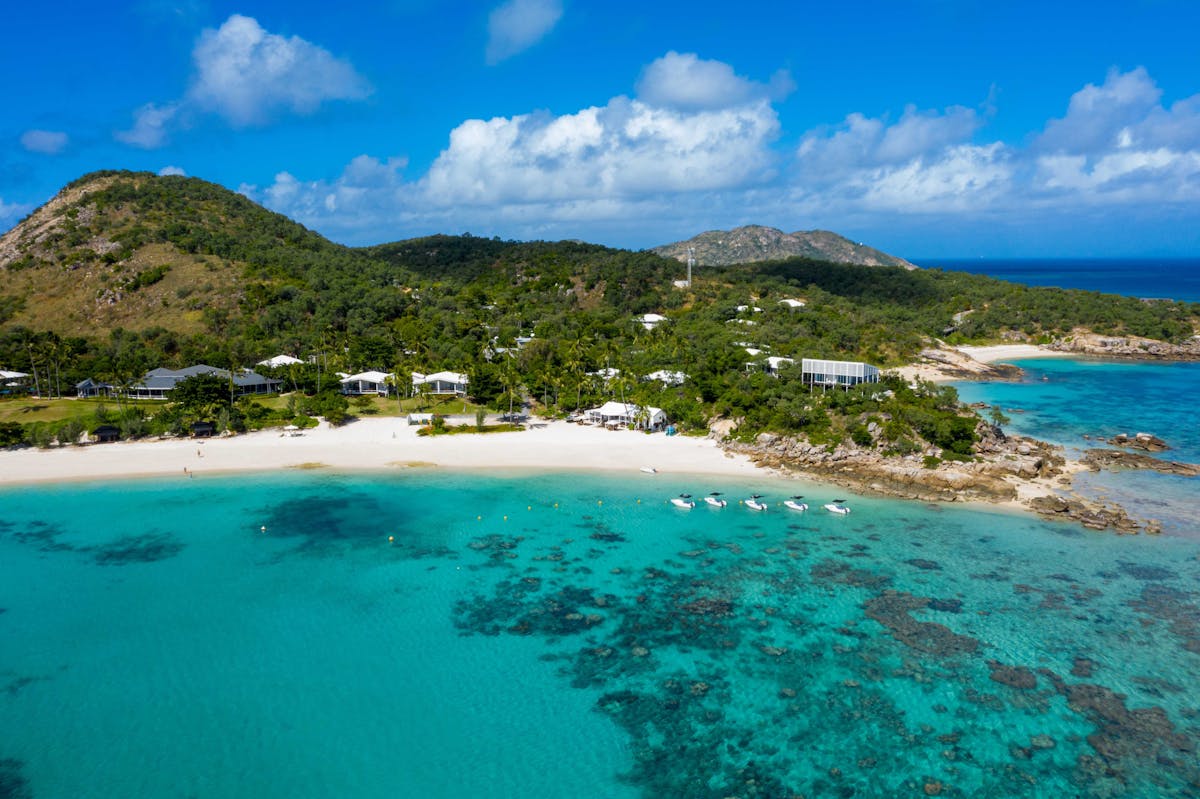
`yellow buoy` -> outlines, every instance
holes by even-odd
[[[481,521],[482,517],[481,515],[479,516],[477,516],[477,520]]]
[[[527,506],[527,510],[531,510],[532,508],[532,506]]]
[[[507,515],[505,515],[504,517],[503,515],[503,520],[506,521],[507,521]]]
[[[599,500],[597,504],[600,505],[604,504],[603,503],[602,500]]]
[[[390,535],[388,536],[388,540],[391,544],[391,542],[394,542],[394,536]]]
[[[554,508],[558,508],[559,506],[558,502],[554,503]]]

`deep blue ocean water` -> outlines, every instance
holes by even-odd
[[[1200,258],[1074,259],[963,259],[922,259],[917,262],[923,267],[983,274],[1008,281],[1030,285],[1083,289],[1146,298],[1165,298],[1200,303]]]
[[[851,516],[788,512],[777,503],[798,488],[819,504],[832,490],[764,477],[753,481],[654,475],[448,473],[433,470],[377,475],[284,474],[12,489],[0,492],[0,780],[12,796],[59,797],[727,797],[940,795],[986,797],[1195,796],[1199,778],[1195,748],[1200,739],[1200,544],[1180,536],[1124,538],[1014,515],[850,496]],[[765,495],[772,509],[675,510],[665,499],[681,491]]]

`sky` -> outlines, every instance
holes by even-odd
[[[6,8],[0,60],[0,230],[6,230],[69,182],[91,170],[128,169],[195,176],[227,186],[342,243],[362,246],[441,232],[518,239],[576,239],[636,250],[749,223],[795,230],[827,229],[907,258],[1200,256],[1200,4],[1192,0],[848,0],[821,3],[532,0],[385,0],[357,3],[188,0],[64,1]]]

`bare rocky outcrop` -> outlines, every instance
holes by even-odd
[[[1191,477],[1200,476],[1200,465],[1156,458],[1140,453],[1101,449],[1089,449],[1082,456],[1082,462],[1094,471],[1134,469],[1155,471],[1160,473]]]
[[[817,230],[788,233],[775,228],[757,225],[748,225],[727,231],[717,230],[702,233],[690,239],[653,248],[655,253],[685,262],[691,249],[700,265],[728,265],[800,257],[823,261],[871,266],[897,266],[912,270],[918,267],[905,260],[853,241],[830,231]]]
[[[1169,445],[1162,439],[1150,433],[1140,432],[1131,436],[1125,433],[1119,434],[1107,440],[1108,445],[1142,450],[1148,452],[1161,452],[1170,449]]]
[[[1134,336],[1106,336],[1084,331],[1076,331],[1071,334],[1053,342],[1048,348],[1058,351],[1100,357],[1145,360],[1191,361],[1200,360],[1200,335],[1177,344]]]

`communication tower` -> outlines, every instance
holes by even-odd
[[[694,247],[688,247],[687,268],[687,275],[686,284],[689,289],[692,284],[692,271],[696,262],[695,258]]]

